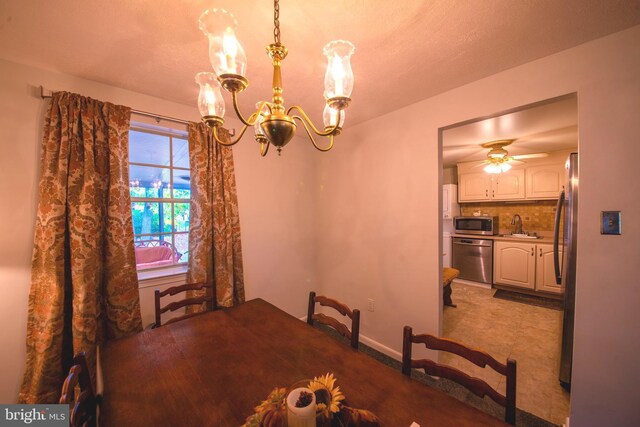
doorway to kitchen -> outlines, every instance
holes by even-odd
[[[568,160],[571,153],[578,153],[577,94],[570,94],[452,125],[439,129],[442,147],[443,205],[441,220],[443,235],[442,251],[443,267],[452,269],[457,276],[449,286],[442,314],[443,336],[485,351],[503,363],[508,358],[516,359],[518,365],[517,392],[517,408],[558,425],[564,424],[569,413],[570,383],[561,384],[561,362],[568,358],[562,341],[572,338],[563,330],[563,323],[572,319],[573,301],[564,297],[574,291],[567,287],[567,239],[562,237],[570,230],[570,217],[564,217],[566,201],[565,192]],[[443,356],[442,363],[455,365],[471,375],[481,378],[504,394],[505,385],[501,376],[451,356]]]

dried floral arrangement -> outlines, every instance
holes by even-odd
[[[335,385],[336,380],[332,374],[328,373],[326,375],[315,377],[309,381],[307,388],[312,390],[316,398],[316,425],[324,427],[380,427],[380,421],[374,414],[369,411],[349,407],[343,403],[345,398],[339,387]],[[248,417],[243,427],[287,427],[287,411],[286,406],[287,388],[275,388],[265,400],[255,407],[255,413]]]

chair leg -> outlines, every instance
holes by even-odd
[[[448,283],[443,289],[443,301],[444,305],[452,307],[458,307],[452,301],[451,297],[452,293],[451,283]]]
[[[412,334],[412,328],[408,326],[405,326],[403,332],[403,342],[402,365],[402,372],[404,375],[411,376],[411,368],[412,346],[411,338]]]
[[[516,419],[516,390],[517,368],[516,361],[512,359],[508,359],[507,362],[506,387],[506,404],[505,421],[511,425],[515,425]]]
[[[351,345],[353,348],[358,349],[359,345],[359,332],[360,316],[360,312],[358,309],[354,309],[353,312],[352,326],[351,335],[352,333]]]
[[[307,321],[308,325],[313,325],[313,316],[315,312],[315,300],[316,294],[312,290],[309,294]]]

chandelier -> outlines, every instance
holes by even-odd
[[[213,137],[217,143],[230,147],[240,141],[248,127],[255,127],[255,140],[260,144],[260,154],[265,157],[271,144],[277,148],[278,152],[294,137],[297,128],[296,121],[302,124],[313,146],[320,151],[328,151],[333,147],[334,139],[341,131],[345,118],[344,110],[349,104],[354,81],[350,63],[350,58],[355,49],[351,42],[340,40],[330,42],[324,47],[323,52],[328,61],[324,84],[325,107],[323,114],[324,129],[318,129],[301,107],[296,105],[285,108],[281,72],[281,63],[287,55],[287,49],[280,41],[279,12],[279,0],[274,0],[274,42],[267,47],[267,53],[272,62],[273,72],[272,97],[271,101],[261,101],[256,104],[256,110],[246,118],[241,113],[238,104],[238,94],[247,88],[248,82],[245,76],[246,72],[247,60],[243,49],[235,36],[237,22],[232,14],[223,9],[208,9],[200,17],[199,22],[200,28],[209,38],[209,58],[215,73],[207,72],[198,73],[195,78],[200,87],[198,105],[203,121],[212,131]],[[230,92],[235,113],[243,126],[235,140],[227,141],[221,139],[218,130],[224,123],[225,104],[221,92],[221,87]],[[329,138],[328,144],[323,147],[317,144],[313,135]]]

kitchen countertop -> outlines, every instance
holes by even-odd
[[[553,236],[540,236],[536,239],[527,238],[509,237],[504,237],[501,235],[482,235],[462,234],[452,233],[450,237],[457,237],[479,239],[487,239],[497,241],[514,241],[521,242],[544,243],[553,243]]]

